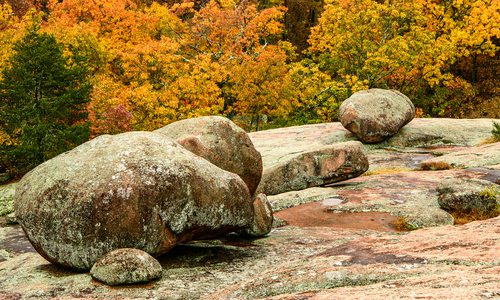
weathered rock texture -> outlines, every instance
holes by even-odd
[[[418,118],[413,120],[407,125],[402,128],[396,135],[382,144],[381,146],[408,147],[424,147],[448,145],[461,146],[477,146],[487,139],[491,137],[491,133],[493,121],[499,122],[500,120],[490,119],[458,119],[436,118]]]
[[[101,257],[93,266],[90,272],[93,278],[98,280],[108,285],[119,285],[145,283],[160,278],[162,274],[162,267],[160,263],[146,252],[138,249],[128,248],[117,249],[110,252]]]
[[[269,234],[272,228],[273,222],[273,212],[272,207],[265,194],[258,194],[255,199],[253,203],[254,212],[254,216],[252,224],[243,232],[247,235],[255,237],[260,237]]]
[[[498,169],[500,170],[500,142],[488,144],[473,148],[469,148],[443,155],[444,156],[435,157],[424,161],[421,163],[431,163],[444,162],[454,167],[465,167],[469,168],[474,167],[486,167]]]
[[[245,183],[235,174],[222,170],[204,159],[195,155],[164,135],[148,132],[130,132],[113,136],[101,136],[42,164],[26,175],[18,184],[15,197],[15,207],[17,218],[36,250],[49,261],[79,270],[88,270],[101,255],[118,248],[137,248],[156,256],[169,251],[176,243],[198,238],[207,238],[247,227],[253,220],[252,202]]]
[[[261,155],[255,148],[247,133],[227,118],[215,116],[208,116],[177,121],[155,131],[165,135],[175,140],[193,153],[206,159],[212,163],[223,169],[237,174],[243,179],[249,188],[250,194],[254,193],[260,181],[262,174],[262,162]]]
[[[356,141],[352,141],[314,149],[294,155],[288,156],[286,160],[283,160],[271,166],[267,166],[263,174],[261,182],[258,188],[259,192],[271,195],[318,186],[352,178],[360,175],[368,169],[368,161],[364,153],[362,144]]]
[[[339,109],[339,119],[343,126],[351,132],[363,142],[368,143],[376,143],[382,141],[391,137],[397,133],[399,129],[408,123],[414,118],[415,112],[414,106],[408,97],[397,91],[393,90],[372,89],[357,92],[343,102]]]
[[[437,190],[439,194],[438,203],[444,210],[462,213],[471,213],[486,216],[496,213],[496,209],[500,214],[500,190],[497,185],[485,180],[473,179],[449,178],[444,180],[438,185]]]

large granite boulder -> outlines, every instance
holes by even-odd
[[[274,195],[290,191],[305,189],[311,187],[324,185],[356,177],[368,170],[369,165],[368,160],[363,151],[363,145],[357,141],[348,142],[322,146],[305,152],[300,152],[293,155],[289,155],[269,166],[265,168],[258,191],[267,195]]]
[[[408,97],[401,93],[394,90],[372,89],[357,92],[343,102],[339,109],[339,119],[343,126],[351,132],[364,143],[375,143],[380,142],[395,135],[400,129],[414,118],[415,112],[414,106]]]
[[[162,273],[162,267],[160,263],[146,252],[138,249],[128,248],[116,249],[102,256],[92,267],[90,271],[93,278],[108,285],[122,285],[129,284],[146,283],[161,277]]]
[[[247,133],[227,118],[216,116],[208,116],[177,121],[155,131],[155,132],[163,134],[175,140],[180,144],[193,153],[206,159],[217,166],[223,169],[239,175],[247,185],[251,194],[254,193],[261,179],[262,173],[262,162],[261,155],[255,148]]]
[[[235,174],[221,169],[161,134],[149,132],[131,132],[113,136],[105,135],[81,145],[40,165],[26,175],[18,184],[15,196],[15,209],[18,220],[35,249],[50,262],[80,270],[89,270],[98,258],[109,251],[120,248],[138,248],[154,256],[167,252],[177,243],[195,239],[208,238],[233,231],[239,231],[249,226],[253,220],[253,203],[245,183]]]

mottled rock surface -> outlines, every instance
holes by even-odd
[[[410,99],[403,94],[395,90],[373,89],[358,91],[347,99],[343,101],[339,109],[338,117],[342,125],[351,132],[364,143],[375,143],[380,142],[389,138],[396,134],[400,129],[414,118],[415,112],[415,108]]]
[[[486,167],[500,170],[500,142],[496,142],[498,143],[486,144],[478,147],[470,148],[463,149],[463,150],[454,152],[422,161],[422,163],[441,162],[447,163],[453,167],[465,168],[482,167]]]
[[[344,180],[358,176],[368,170],[368,161],[363,151],[363,147],[361,143],[354,141],[320,147],[299,153],[295,155],[290,155],[286,158],[271,166],[267,166],[264,171],[258,190],[259,192],[271,195],[322,185]]]
[[[15,197],[15,208],[17,218],[35,249],[49,261],[78,270],[89,270],[98,258],[109,251],[120,248],[137,248],[156,256],[168,251],[177,243],[198,238],[208,238],[247,227],[253,220],[252,202],[245,183],[235,174],[222,170],[204,159],[195,155],[164,135],[148,132],[132,132],[111,136],[101,136],[42,164],[26,175],[18,184]]]
[[[254,216],[252,224],[250,225],[248,229],[244,230],[244,233],[249,236],[256,237],[261,237],[269,234],[272,228],[273,222],[273,212],[272,207],[265,194],[258,194],[254,200],[253,204],[254,212]]]
[[[205,117],[193,118],[175,122],[157,130],[155,132],[163,134],[175,140],[193,153],[206,159],[212,163],[223,169],[239,175],[245,181],[250,191],[250,195],[254,193],[260,181],[262,174],[262,162],[261,155],[255,148],[247,133],[227,118],[215,116],[209,116]]]
[[[418,118],[413,120],[405,126],[393,137],[380,145],[381,146],[404,147],[428,147],[448,145],[459,146],[477,146],[486,140],[491,137],[491,130],[493,121],[499,122],[500,120],[496,119],[458,119],[436,118]]]
[[[476,179],[449,178],[444,180],[438,185],[437,190],[439,195],[438,200],[440,207],[448,211],[451,211],[463,213],[472,213],[485,216],[490,215],[500,207],[500,191],[499,186],[489,181]]]
[[[98,259],[91,269],[90,272],[93,278],[108,285],[119,285],[145,283],[152,281],[161,277],[162,273],[162,266],[157,260],[142,250],[130,248],[125,248],[123,249],[116,249],[104,255]]]
[[[475,222],[462,226],[442,226],[402,233],[341,229],[326,227],[294,227],[290,226],[274,229],[269,237],[250,241],[246,240],[223,239],[178,245],[170,254],[158,258],[163,267],[163,277],[153,283],[131,287],[111,287],[92,281],[89,273],[73,273],[48,263],[35,253],[27,253],[14,256],[0,263],[0,299],[28,299],[32,298],[43,299],[151,299],[155,298],[172,299],[308,299],[335,299],[340,295],[345,299],[413,299],[417,296],[425,296],[430,299],[494,299],[499,296],[498,275],[500,271],[500,218]]]

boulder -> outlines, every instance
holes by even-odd
[[[193,153],[206,159],[217,166],[225,170],[239,175],[247,185],[251,194],[254,193],[260,181],[262,174],[262,159],[260,154],[255,148],[247,133],[227,118],[216,116],[208,116],[177,121],[155,131],[173,139]]]
[[[17,219],[36,250],[44,257],[51,262],[79,270],[88,270],[100,256],[117,248],[138,248],[154,256],[166,253],[177,243],[195,239],[208,238],[244,228],[250,225],[253,219],[252,201],[245,183],[236,174],[223,170],[189,151],[174,141],[158,133],[146,132],[130,132],[112,136],[104,135],[83,144],[40,165],[23,177],[17,186],[14,205]]]
[[[99,258],[90,271],[93,278],[108,285],[119,285],[145,283],[152,281],[161,277],[162,273],[162,267],[159,262],[150,255],[142,250],[130,248],[125,248],[123,249],[117,249],[110,252]]]
[[[287,156],[285,160],[280,161],[276,164],[268,167],[264,170],[261,182],[257,191],[268,195],[273,195],[295,190],[301,190],[311,187],[324,185],[340,181],[359,176],[367,170],[369,166],[368,160],[363,151],[363,145],[357,141],[348,142],[325,146],[305,152]]]
[[[351,132],[364,143],[377,143],[389,138],[396,134],[400,129],[414,118],[415,112],[414,106],[408,97],[401,93],[394,90],[370,89],[357,92],[343,102],[339,109],[339,119],[343,126]]]
[[[459,214],[473,214],[482,217],[494,217],[500,214],[500,190],[497,185],[485,180],[474,179],[449,178],[442,181],[437,188],[437,192],[439,193],[438,202],[441,208],[451,212],[456,212]]]
[[[273,222],[273,211],[270,203],[267,198],[266,194],[258,194],[255,199],[253,203],[254,212],[254,216],[252,224],[248,228],[244,230],[244,234],[254,237],[261,237],[269,234],[272,228]]]

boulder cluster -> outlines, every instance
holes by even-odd
[[[253,236],[263,236],[270,232],[272,221],[272,211],[265,195],[254,194],[262,174],[262,158],[245,132],[227,119],[220,117],[203,117],[174,123],[154,132],[129,132],[121,134],[100,136],[42,164],[24,176],[17,186],[15,198],[15,209],[18,220],[35,249],[50,262],[74,269],[87,271],[105,254],[116,249],[125,248],[140,249],[153,256],[158,256],[168,251],[177,244],[197,239],[205,239],[236,231]]]

